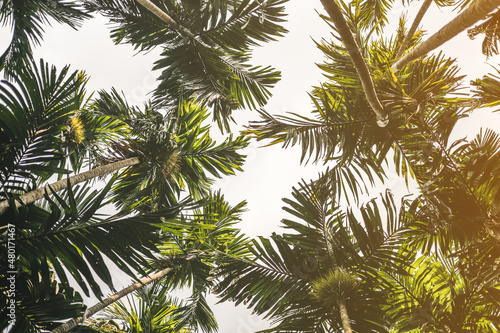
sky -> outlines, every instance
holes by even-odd
[[[69,63],[73,70],[84,70],[90,77],[87,87],[88,93],[113,87],[125,94],[129,103],[141,105],[148,97],[147,93],[156,87],[155,78],[157,74],[151,71],[153,62],[159,57],[160,49],[137,54],[130,45],[114,45],[110,38],[105,19],[97,18],[85,22],[79,31],[56,24],[46,30],[42,46],[36,49],[35,56],[60,68]],[[248,211],[244,216],[240,227],[248,236],[269,235],[273,232],[279,232],[279,221],[285,216],[282,212],[282,198],[289,197],[292,188],[302,179],[308,180],[316,178],[318,172],[326,168],[321,165],[300,165],[300,147],[284,149],[278,146],[259,148],[260,144],[252,143],[246,151],[248,157],[242,173],[218,181],[216,186],[220,188],[230,202],[234,204],[246,199]],[[315,46],[313,40],[329,39],[330,29],[319,17],[315,9],[322,11],[320,1],[290,0],[286,6],[289,15],[286,26],[291,32],[278,42],[269,43],[255,50],[253,65],[271,65],[282,72],[282,79],[272,91],[273,95],[265,109],[272,114],[284,114],[288,111],[308,116],[312,108],[307,92],[324,80],[316,64],[323,60],[322,54]],[[471,41],[464,32],[442,47],[450,57],[458,59],[458,64],[468,76],[465,80],[472,80],[492,71],[490,65],[499,64],[499,56],[487,60],[481,53],[481,38]],[[214,307],[221,332],[248,333],[269,327],[267,322],[251,314],[250,310],[240,308],[236,311],[231,303],[225,303]],[[475,132],[485,124],[499,126],[498,116],[481,111],[459,125],[455,134],[456,139]],[[428,31],[427,37],[455,15],[434,8],[434,4],[422,24]],[[251,120],[258,120],[258,113],[244,110],[235,114],[239,126],[234,126],[235,133]],[[389,16],[390,24],[386,31],[393,33],[401,12],[401,5],[399,1],[395,5],[395,14]],[[404,181],[394,177],[386,184],[390,189],[404,191]],[[9,40],[9,32],[4,29],[0,31],[0,51],[6,46]],[[408,15],[413,18],[421,2],[413,2]],[[376,189],[371,196],[376,196],[381,190]],[[123,285],[128,284],[128,280],[123,280]]]

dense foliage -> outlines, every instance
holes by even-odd
[[[500,133],[484,127],[474,138],[451,140],[457,123],[480,109],[497,113],[500,102],[500,68],[467,84],[455,60],[442,53],[425,53],[441,41],[451,38],[470,24],[469,37],[484,34],[483,51],[488,58],[498,53],[499,0],[425,2],[410,30],[403,15],[393,37],[385,29],[394,2],[387,0],[346,2],[321,0],[327,14],[321,17],[331,26],[333,39],[315,42],[326,58],[320,66],[326,81],[311,90],[312,114],[274,115],[262,109],[241,135],[229,134],[233,110],[263,108],[281,75],[276,69],[251,65],[251,48],[283,37],[286,0],[144,0],[24,1],[4,0],[0,5],[0,22],[12,24],[13,39],[0,58],[0,69],[6,77],[0,83],[0,167],[1,265],[1,328],[8,332],[64,332],[77,326],[81,332],[216,332],[219,326],[205,296],[212,291],[224,301],[241,302],[274,322],[266,332],[496,332],[500,331]],[[153,68],[162,70],[151,99],[142,107],[130,105],[117,90],[100,91],[87,100],[86,84],[91,78],[66,66],[61,70],[33,57],[33,47],[43,41],[43,25],[51,19],[75,28],[94,15],[104,15],[112,25],[111,37],[115,43],[128,43],[142,53],[158,47],[163,51]],[[243,150],[252,139],[286,147],[301,145],[303,162],[323,163],[326,169],[316,180],[300,182],[284,200],[287,217],[280,222],[287,232],[249,240],[237,228],[246,204],[229,205],[222,193],[212,191],[214,180],[243,171]],[[429,6],[454,6],[460,13],[440,34],[423,41],[423,31],[416,29]],[[365,203],[360,198],[376,184],[383,187],[392,173],[418,189],[413,195],[401,199],[389,190]],[[105,287],[115,293],[117,272],[129,276],[133,285],[116,293],[127,300],[105,298]],[[226,139],[217,143],[211,136],[209,114]],[[181,288],[190,290],[189,298],[179,301],[169,294]],[[82,296],[98,298],[101,302],[90,308]]]

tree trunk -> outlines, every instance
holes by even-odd
[[[32,203],[42,198],[46,192],[50,194],[60,191],[67,188],[68,182],[73,185],[102,176],[106,175],[119,169],[137,164],[141,161],[136,157],[132,157],[127,159],[101,166],[56,182],[26,193],[20,196],[19,200],[26,204]],[[4,214],[7,210],[9,206],[8,201],[6,200],[0,202],[0,215]],[[16,200],[15,204],[18,209],[22,204],[17,200]]]
[[[352,329],[350,324],[348,315],[346,305],[344,301],[338,301],[339,310],[342,324],[343,328],[345,333],[352,333]]]
[[[364,92],[368,102],[373,111],[376,115],[377,123],[380,127],[385,127],[388,123],[388,115],[384,110],[378,98],[370,73],[362,55],[361,51],[338,6],[335,0],[321,0],[324,7],[336,27],[353,63],[357,73],[358,73],[362,86]]]
[[[395,59],[397,59],[401,57],[407,48],[410,41],[418,27],[423,17],[430,6],[433,0],[425,0],[415,18],[412,25],[404,38],[400,48],[399,49],[395,57]]]
[[[143,286],[164,276],[175,269],[170,267],[164,269],[125,288],[121,290],[115,294],[110,296],[102,301],[89,308],[85,312],[84,317],[73,318],[67,322],[62,325],[51,331],[51,333],[63,333],[67,332],[95,314],[121,298],[137,290]]]
[[[399,70],[411,61],[420,57],[443,44],[464,30],[478,21],[485,18],[490,12],[500,6],[500,0],[476,0],[473,4],[424,42],[419,45],[394,64],[393,67]]]
[[[179,32],[182,36],[187,37],[190,39],[194,39],[194,35],[190,31],[184,27],[180,25],[174,20],[166,13],[149,0],[135,0],[153,14],[159,18],[173,29]]]

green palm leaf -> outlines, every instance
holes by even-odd
[[[173,217],[179,212],[180,205],[152,214],[121,218],[101,218],[98,211],[105,203],[105,199],[113,184],[112,179],[102,191],[89,193],[89,187],[70,188],[61,196],[53,194],[54,199],[45,198],[49,206],[45,209],[31,205],[27,211],[22,208],[14,217],[13,222],[19,231],[16,247],[20,263],[31,274],[34,284],[43,284],[51,280],[49,275],[52,266],[63,285],[69,285],[68,273],[88,297],[91,291],[98,297],[102,296],[99,280],[105,283],[113,290],[113,280],[106,259],[110,260],[121,270],[134,277],[136,271],[141,272],[148,264],[147,259],[153,257],[153,253],[157,250],[155,244],[158,240],[156,223],[160,223],[162,217]],[[2,244],[6,242],[6,233],[2,238]]]
[[[84,92],[85,76],[77,72],[70,73],[68,66],[58,73],[55,67],[50,67],[41,60],[39,66],[32,64],[30,68],[22,71],[20,75],[14,79],[14,84],[3,80],[0,85],[0,110],[1,142],[2,158],[0,163],[2,195],[5,199],[6,192],[14,192],[21,193],[36,180],[45,180],[55,173],[68,173],[64,168],[65,153],[61,147],[65,146],[65,138],[61,133],[70,130],[69,122],[79,109]]]
[[[161,69],[160,83],[155,92],[155,103],[165,106],[171,104],[171,95],[187,100],[195,99],[213,109],[213,117],[218,123],[220,128],[228,130],[232,111],[241,108],[263,106],[270,96],[269,90],[279,79],[279,72],[269,67],[252,66],[248,62],[250,58],[250,47],[272,40],[283,35],[287,31],[280,25],[283,21],[284,0],[260,1],[240,1],[230,0],[211,2],[203,2],[189,1],[181,3],[168,0],[157,1],[156,5],[175,21],[176,27],[171,27],[134,1],[119,2],[114,0],[93,0],[86,3],[90,10],[100,12],[109,17],[116,27],[111,34],[117,43],[127,42],[144,51],[160,45],[164,47],[161,59],[155,63],[155,69]]]
[[[101,317],[107,322],[111,321],[116,322],[124,322],[121,326],[126,332],[135,333],[144,332],[155,333],[159,333],[173,330],[177,322],[173,317],[173,311],[183,304],[169,295],[169,290],[162,285],[161,280],[155,280],[152,284],[145,286],[140,289],[132,296],[128,296],[126,300],[119,300],[106,309]],[[189,329],[182,329],[177,332],[189,332]]]
[[[42,287],[32,283],[32,278],[29,273],[22,272],[15,275],[16,292],[14,298],[7,298],[4,293],[8,288],[2,283],[2,304],[6,304],[7,300],[15,299],[15,324],[9,325],[8,321],[11,320],[10,311],[6,305],[2,307],[1,315],[0,328],[4,331],[33,333],[52,329],[58,326],[58,321],[73,317],[82,315],[85,310],[85,306],[79,293],[70,287],[66,286],[55,281],[49,281]],[[2,281],[6,281],[8,274],[0,274]],[[6,263],[2,263],[3,267],[7,267]]]
[[[126,209],[144,209],[149,210],[161,207],[167,207],[176,203],[182,191],[188,191],[195,199],[200,199],[207,194],[214,178],[235,174],[236,171],[240,171],[245,156],[238,152],[248,145],[248,139],[242,136],[235,137],[229,136],[223,143],[217,143],[209,136],[209,127],[203,124],[207,116],[207,109],[193,102],[182,102],[173,110],[163,114],[147,104],[143,112],[135,107],[130,107],[116,91],[109,93],[101,92],[100,98],[94,102],[94,108],[97,113],[116,118],[128,124],[131,132],[130,140],[111,143],[109,153],[101,159],[106,163],[139,155],[144,162],[123,171],[114,190],[117,205]]]
[[[253,252],[256,259],[251,261],[234,261],[225,266],[229,279],[224,280],[217,286],[217,290],[222,296],[222,300],[235,300],[237,304],[244,302],[258,313],[263,313],[278,324],[268,332],[280,331],[289,332],[294,330],[299,332],[334,331],[339,329],[340,318],[337,311],[327,304],[312,297],[313,283],[337,267],[342,267],[357,274],[361,279],[361,285],[347,305],[354,330],[366,332],[381,332],[386,330],[382,307],[391,288],[391,281],[380,272],[387,270],[395,274],[406,273],[401,268],[411,262],[411,254],[405,250],[406,230],[404,215],[399,214],[390,193],[383,197],[381,206],[374,200],[355,214],[351,211],[344,212],[337,206],[326,183],[317,182],[313,185],[303,184],[293,192],[293,199],[283,199],[287,205],[284,209],[296,219],[286,219],[282,221],[285,228],[291,232],[281,236],[274,234],[270,239],[262,238],[253,242]],[[383,208],[384,215],[379,211],[379,207]],[[361,215],[361,221],[356,215]]]
[[[41,1],[43,0],[23,1],[5,0],[0,6],[0,23],[11,25],[13,33],[11,42],[7,49],[0,57],[0,70],[4,70],[5,74],[14,77],[16,73],[24,68],[29,67],[32,60],[32,54],[33,46],[39,45],[43,37],[44,30],[43,25],[50,24],[49,19],[55,20],[58,23],[67,24],[75,29],[80,26],[83,20],[92,17],[81,9],[79,5],[73,1],[63,0]]]

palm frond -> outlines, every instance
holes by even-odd
[[[136,271],[142,272],[148,265],[147,258],[153,258],[153,253],[157,251],[155,244],[158,240],[158,228],[155,224],[160,223],[162,218],[177,216],[181,206],[175,206],[154,214],[117,218],[101,218],[98,211],[105,203],[105,199],[114,181],[110,181],[103,190],[90,192],[88,187],[70,188],[61,195],[53,194],[53,199],[46,196],[47,207],[43,208],[30,205],[27,211],[23,208],[13,217],[12,224],[16,225],[19,234],[16,248],[23,266],[31,272],[34,284],[50,282],[49,267],[53,267],[61,283],[68,285],[68,273],[88,297],[90,289],[98,297],[102,296],[99,280],[105,283],[113,290],[113,281],[106,258],[114,262],[118,268],[134,278]],[[2,235],[2,242],[6,243],[6,235]],[[39,283],[39,273],[42,277]]]
[[[214,179],[240,171],[245,158],[239,151],[248,146],[248,138],[241,136],[234,138],[230,135],[223,143],[217,143],[209,136],[209,127],[202,124],[207,117],[207,109],[194,102],[181,102],[175,111],[168,112],[164,115],[147,104],[143,113],[137,108],[129,108],[124,100],[117,94],[101,93],[102,97],[95,102],[96,111],[119,117],[130,126],[131,134],[129,140],[111,143],[110,150],[102,159],[104,163],[139,155],[144,162],[123,171],[122,176],[114,189],[116,205],[125,209],[151,210],[160,207],[167,207],[177,202],[182,191],[188,191],[194,198],[198,199],[207,194]]]
[[[482,45],[482,53],[487,57],[499,54],[498,48],[498,44],[500,37],[498,32],[500,27],[500,11],[497,10],[495,13],[489,14],[486,20],[473,28],[466,30],[469,38],[473,39],[480,34],[484,34],[484,37]]]
[[[63,0],[56,0],[49,2],[41,0],[27,1],[23,1],[5,0],[0,6],[0,23],[3,25],[10,24],[12,28],[12,38],[8,47],[0,57],[0,69],[8,76],[14,77],[21,70],[30,66],[32,59],[32,55],[33,47],[39,45],[43,39],[44,25],[50,24],[49,19],[55,20],[58,23],[67,24],[75,29],[81,25],[83,20],[91,17],[78,4],[73,1]]]
[[[0,275],[2,279],[2,292],[2,300],[3,304],[1,312],[0,328],[4,331],[34,333],[53,329],[59,325],[58,321],[64,320],[77,316],[82,316],[86,308],[79,293],[70,287],[53,280],[48,280],[44,285],[33,284],[33,279],[30,272],[20,272],[12,275],[2,272]],[[6,296],[7,290],[11,289],[7,285],[8,281],[12,281],[13,276],[15,280],[15,294],[8,298]],[[11,307],[15,309],[13,313],[8,307],[7,301],[12,300],[16,300]],[[1,258],[3,267],[7,267],[7,262],[2,262],[5,258],[2,254]],[[14,324],[8,324],[10,320]]]
[[[174,311],[184,304],[169,295],[170,290],[164,287],[161,280],[156,280],[136,291],[134,295],[129,296],[124,300],[120,300],[114,303],[104,310],[104,314],[100,317],[107,322],[122,322],[121,327],[132,333],[147,331],[155,332],[158,331],[172,331],[177,322],[174,318]],[[188,332],[191,330],[181,330],[178,332]]]
[[[500,103],[500,78],[498,75],[500,73],[499,69],[495,68],[497,75],[491,74],[486,75],[481,79],[477,79],[470,82],[475,88],[474,93],[475,93],[474,97],[478,97],[478,101],[481,107],[497,107]],[[497,112],[500,110],[499,109],[493,110]]]
[[[80,104],[83,96],[86,77],[81,73],[77,72],[69,73],[69,67],[65,67],[59,72],[41,60],[39,66],[33,63],[29,69],[23,70],[13,83],[2,81],[0,85],[0,116],[2,158],[0,164],[1,176],[1,196],[5,198],[6,192],[21,193],[36,180],[46,180],[55,173],[69,173],[64,168],[65,155],[63,147],[67,144],[63,133],[69,128],[68,123],[80,108]]]
[[[277,325],[268,331],[292,331],[291,323],[301,332],[312,332],[327,327],[334,328],[341,320],[329,305],[314,299],[311,295],[313,283],[337,267],[341,267],[361,277],[362,285],[350,299],[347,305],[352,317],[353,327],[359,331],[374,332],[386,331],[386,323],[383,314],[382,307],[391,288],[391,281],[382,274],[385,270],[397,273],[406,273],[402,268],[412,261],[411,253],[405,250],[407,229],[405,222],[404,215],[397,211],[392,195],[388,193],[382,198],[381,205],[376,201],[372,201],[355,214],[352,210],[343,213],[335,202],[330,188],[324,183],[316,182],[312,184],[303,184],[293,192],[293,199],[283,199],[287,205],[284,209],[296,219],[284,219],[282,223],[289,233],[280,236],[275,234],[269,239],[261,237],[253,242],[253,252],[256,259],[252,261],[234,261],[225,267],[228,277],[217,286],[216,291],[220,293],[223,300],[235,300],[237,304],[244,302],[256,312],[261,313],[274,320]]]

